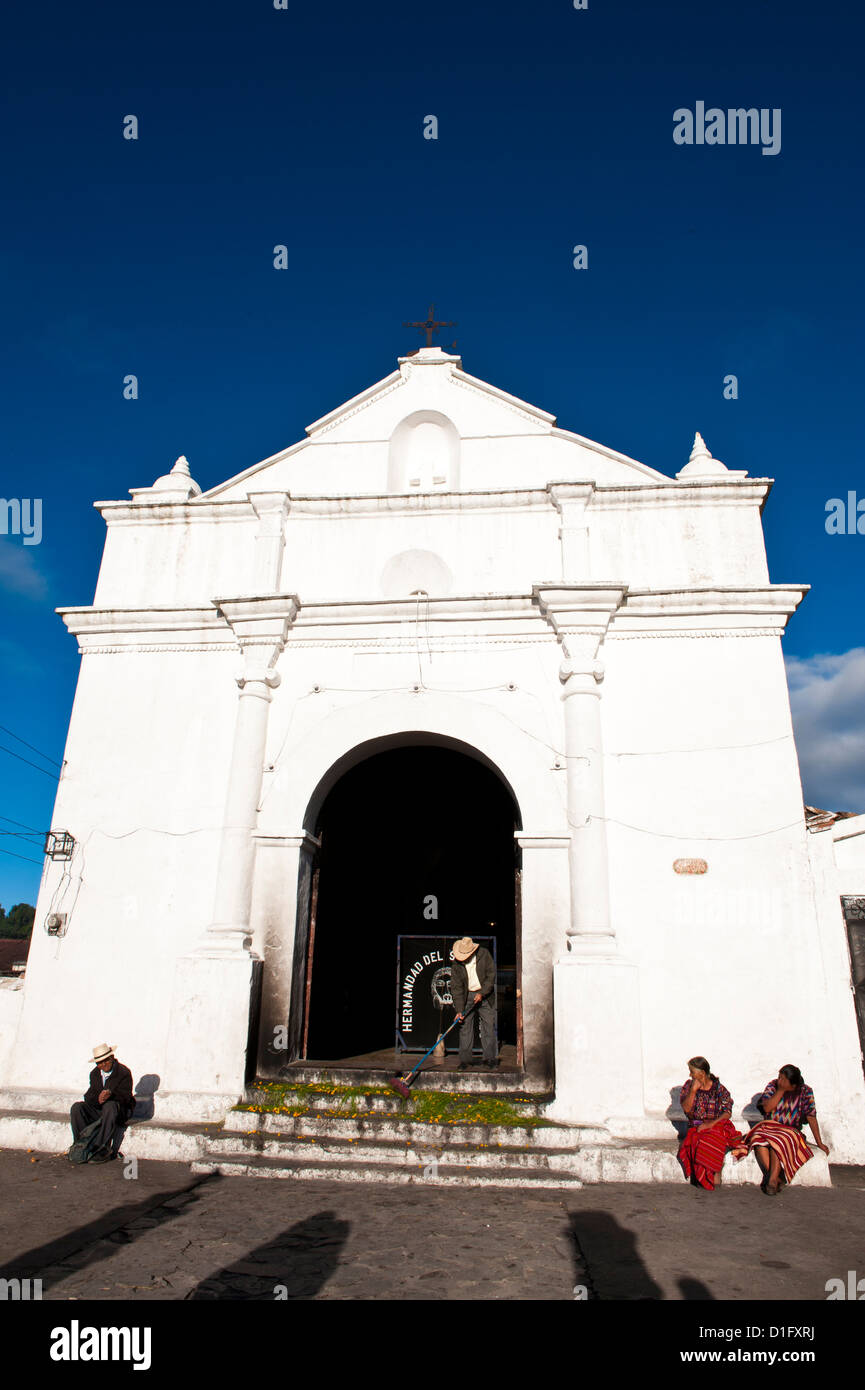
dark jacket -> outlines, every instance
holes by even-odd
[[[496,971],[492,955],[488,949],[480,946],[473,955],[484,1000],[490,1000],[495,1007]],[[452,964],[451,983],[451,996],[456,1013],[464,1013],[468,1002],[474,1002],[468,986],[468,973],[466,964],[455,959]]]
[[[116,1058],[111,1072],[103,1084],[100,1066],[96,1065],[90,1074],[90,1084],[83,1101],[94,1106],[98,1106],[98,1097],[104,1088],[111,1092],[111,1099],[118,1102],[120,1120],[129,1119],[135,1107],[132,1074],[128,1068],[118,1062]]]

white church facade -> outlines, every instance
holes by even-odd
[[[558,427],[553,416],[465,373],[459,357],[432,346],[400,359],[395,372],[309,427],[306,439],[202,494],[185,461],[126,501],[97,502],[108,531],[93,605],[60,611],[82,657],[53,823],[74,838],[71,860],[46,860],[25,984],[0,998],[0,1080],[5,1096],[80,1097],[94,1041],[105,1038],[136,1076],[157,1075],[156,1113],[166,1120],[216,1119],[238,1100],[250,1076],[275,1077],[292,1061],[338,1059],[394,1047],[398,935],[493,936],[513,990],[501,1038],[515,1086],[555,1096],[549,1114],[563,1122],[610,1125],[615,1132],[673,1137],[667,1116],[690,1055],[705,1054],[741,1107],[790,1061],[815,1090],[823,1133],[837,1162],[865,1162],[865,1085],[840,893],[865,894],[865,817],[845,821],[843,884],[831,829],[815,836],[807,827],[780,639],[808,586],[770,582],[760,515],[772,482],[727,469],[698,438],[672,477]]]

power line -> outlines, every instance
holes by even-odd
[[[59,773],[52,773],[18,754],[0,745],[0,750],[35,768],[53,780],[59,780]]]
[[[41,841],[41,836],[38,831],[35,835],[24,832],[19,832],[0,829],[0,835],[9,836],[15,838],[19,838],[32,841],[35,839]]]
[[[638,827],[611,817],[590,815],[581,826],[568,822],[573,829],[581,829],[592,820],[598,820],[618,825],[624,828],[656,837],[673,839],[680,842],[690,840],[702,842],[711,842],[724,843],[756,839],[791,829],[804,827],[804,818],[768,830],[741,835],[719,836],[696,834],[692,831],[675,834],[646,827]]]
[[[60,769],[61,764],[56,760],[47,755],[43,754],[40,749],[30,744],[12,731],[4,726],[0,725],[0,730],[8,734],[20,743],[36,753],[45,760],[51,762]]]

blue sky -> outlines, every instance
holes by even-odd
[[[861,599],[865,536],[825,534],[826,500],[865,492],[862,463],[862,344],[860,62],[865,20],[849,3],[730,3],[720,8],[592,0],[584,12],[564,0],[527,5],[476,0],[273,8],[272,0],[177,0],[140,6],[43,4],[6,15],[1,66],[6,142],[0,286],[4,302],[1,496],[43,499],[42,544],[0,534],[0,724],[59,761],[79,665],[76,648],[53,608],[91,602],[104,531],[91,503],[152,482],[182,451],[205,488],[301,437],[305,425],[393,369],[397,356],[421,340],[400,326],[435,302],[470,372],[555,413],[560,424],[672,474],[685,463],[696,428],[726,465],[777,480],[764,515],[771,578],[814,586],[785,636],[806,797],[820,805],[865,809],[865,659]],[[766,157],[757,146],[675,146],[672,112],[696,105],[782,109],[781,153]],[[51,823],[53,779],[0,751],[0,815],[40,830]],[[0,902],[35,901],[40,867],[0,853]],[[0,835],[2,849],[40,861],[32,842]],[[273,270],[273,245],[288,245],[290,269]],[[589,270],[573,270],[572,247],[588,246]],[[121,138],[125,115],[138,115],[139,140]],[[139,376],[139,400],[122,399],[126,374]],[[737,374],[739,399],[723,399],[724,374]],[[427,114],[439,119],[438,140],[422,138]],[[0,746],[40,760],[0,730]]]

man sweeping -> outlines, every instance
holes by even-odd
[[[498,1066],[496,1031],[496,976],[495,965],[490,951],[478,945],[468,936],[455,941],[452,949],[454,958],[450,984],[451,996],[457,1017],[461,1022],[459,1037],[459,1071],[467,1070],[471,1064],[476,1014],[478,1018],[483,1061],[489,1071],[494,1071]],[[469,999],[475,1004],[469,1017],[464,1017]]]

